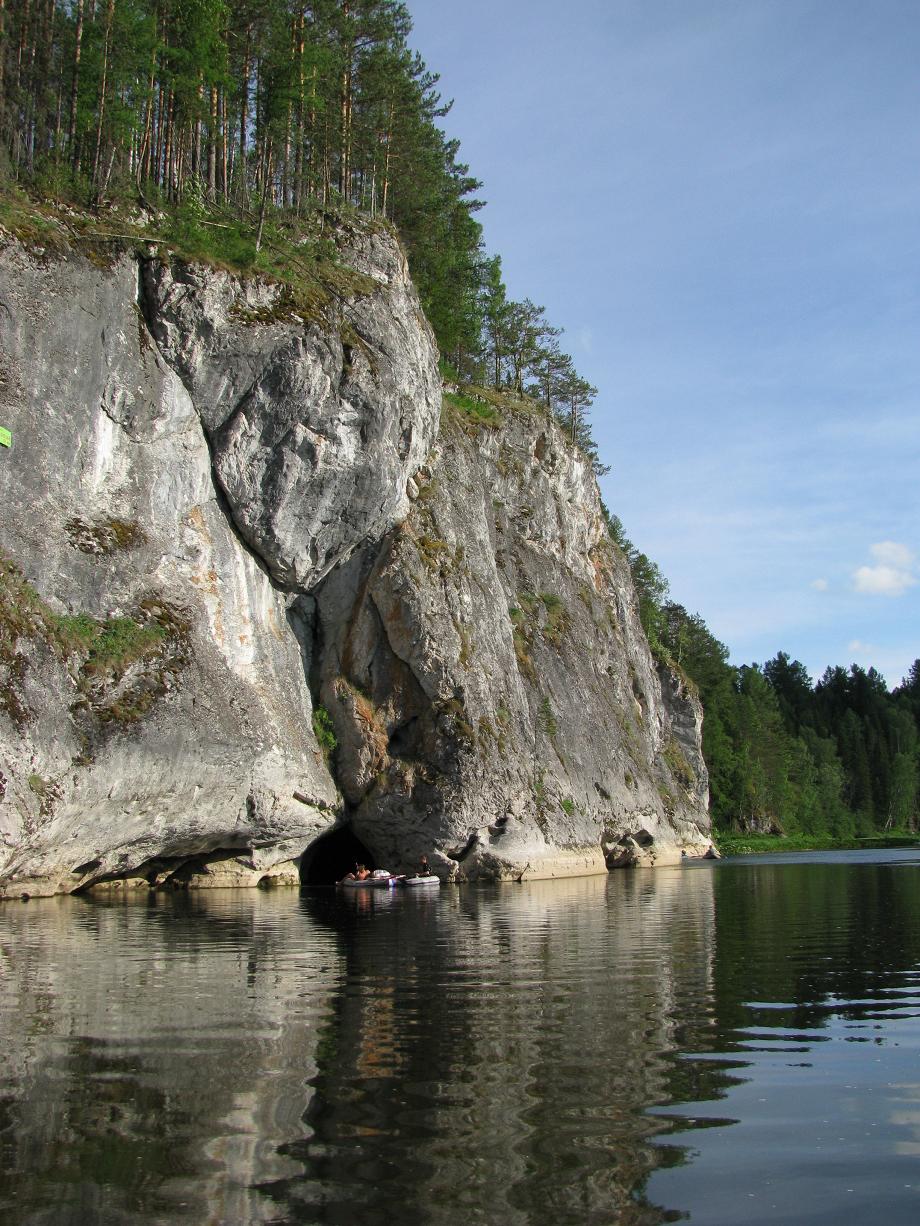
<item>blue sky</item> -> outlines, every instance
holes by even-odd
[[[484,186],[482,220],[488,252],[500,254],[510,294],[542,303],[581,372],[599,388],[593,422],[602,456],[613,470],[602,482],[603,496],[637,546],[660,564],[676,600],[701,615],[737,663],[766,660],[783,649],[819,676],[827,665],[873,664],[896,686],[920,649],[920,1],[900,0],[571,0],[567,6],[542,0],[407,0],[414,24],[413,42],[455,105],[443,124]]]

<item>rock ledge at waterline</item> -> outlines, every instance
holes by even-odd
[[[397,243],[385,234],[352,233],[342,252],[375,286],[345,302],[335,323],[308,322],[276,308],[281,289],[202,267],[126,255],[104,268],[74,252],[49,257],[0,234],[0,360],[4,425],[14,442],[0,453],[5,558],[0,609],[0,890],[5,897],[134,884],[240,885],[306,879],[319,848],[346,826],[376,861],[398,872],[426,853],[438,874],[449,879],[541,877],[605,871],[608,862],[667,862],[708,843],[707,780],[700,748],[701,707],[676,675],[656,667],[643,634],[626,563],[606,534],[591,466],[533,406],[508,404],[496,424],[478,424],[442,400],[436,349]],[[325,756],[313,731],[319,707],[338,744]]]

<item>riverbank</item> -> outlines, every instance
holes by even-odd
[[[722,856],[730,856],[767,853],[851,849],[870,847],[892,847],[920,845],[920,834],[907,830],[897,830],[861,838],[838,838],[830,836],[796,834],[792,835],[761,835],[718,831],[714,829],[712,833],[714,843]]]

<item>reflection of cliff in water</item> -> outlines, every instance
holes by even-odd
[[[916,1151],[920,1132],[912,1054],[920,1021],[920,899],[916,856],[909,864],[703,865],[562,881],[413,893],[215,891],[120,900],[61,898],[0,907],[0,1217],[26,1222],[377,1222],[652,1223],[665,1214],[646,1200],[676,1205],[712,1221],[716,1196],[729,1197],[762,1166],[759,1124],[745,1150],[754,1084],[779,1062],[790,1106],[806,1119],[825,1117],[828,1080],[849,1069],[883,1069],[874,1137],[885,1162]],[[693,1161],[676,1171],[660,1169],[682,1159],[673,1130],[692,1129]],[[699,1131],[718,1115],[741,1119],[741,1127]],[[724,1165],[735,1154],[735,1184]],[[671,1118],[647,1112],[660,1103]]]
[[[661,869],[598,878],[413,894],[212,892],[117,901],[57,899],[0,910],[0,953],[6,986],[0,1005],[0,1209],[17,1220],[179,1222],[499,1221],[508,1222],[656,1222],[662,1215],[640,1201],[646,1175],[667,1156],[648,1142],[660,1123],[643,1112],[662,1097],[686,1015],[708,1017],[713,926],[711,873]]]
[[[303,1081],[315,1072],[315,1046],[331,983],[340,972],[337,937],[298,917],[294,894],[227,890],[110,901],[63,898],[5,907],[0,914],[0,959],[4,985],[0,1013],[0,1206],[9,1220],[63,1223],[92,1221],[253,1222],[264,1221],[268,1205],[250,1186],[296,1171],[282,1147],[304,1131],[302,1117],[308,1094]]]
[[[713,927],[711,873],[676,869],[482,890],[442,891],[437,899],[370,894],[336,900],[320,896],[303,901],[314,917],[339,928],[344,941],[348,975],[323,1028],[312,1101],[305,1117],[311,1134],[285,1149],[304,1172],[262,1187],[284,1221],[391,1221],[396,1203],[399,1220],[537,1222],[658,1222],[662,1214],[640,1200],[647,1173],[668,1156],[647,1141],[659,1126],[643,1110],[663,1098],[667,1069],[684,1017],[707,1012]]]

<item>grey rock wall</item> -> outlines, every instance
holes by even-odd
[[[707,774],[700,750],[701,710],[678,677],[657,669],[645,640],[625,559],[608,539],[591,467],[536,410],[520,405],[496,427],[477,426],[461,412],[446,408],[438,445],[414,481],[417,491],[409,517],[379,544],[369,545],[317,588],[320,695],[339,733],[335,767],[356,834],[380,858],[401,867],[436,846],[439,871],[451,877],[540,877],[599,871],[620,858],[631,835],[628,859],[659,863],[708,844]]]
[[[295,318],[268,325],[250,321],[259,308],[271,308],[281,289],[151,259],[124,258],[103,269],[78,256],[45,260],[9,241],[0,252],[0,331],[4,424],[13,433],[13,447],[0,456],[3,549],[42,601],[16,630],[22,600],[5,584],[0,644],[0,877],[7,893],[68,891],[114,875],[158,882],[176,870],[220,883],[297,878],[296,861],[306,844],[336,821],[340,798],[314,737],[308,684],[309,606],[302,593],[310,578],[395,521],[406,502],[406,481],[435,433],[441,398],[434,349],[397,246],[379,237],[380,289],[353,304],[353,329],[370,337],[350,360],[341,340]],[[108,625],[166,626],[161,645],[119,672],[61,644],[57,618],[71,624],[79,614]],[[376,349],[373,329],[392,328]]]
[[[279,287],[256,283],[244,285],[223,272],[146,260],[142,269],[143,310],[161,354],[180,376],[200,414],[212,453],[214,472],[237,529],[280,583],[306,591],[367,538],[379,537],[406,514],[406,478],[422,464],[437,427],[441,395],[432,333],[423,319],[403,255],[391,239],[369,234],[359,252],[345,251],[380,290],[353,298],[333,322],[306,322],[279,306]]]
[[[296,882],[323,835],[348,825],[378,862],[399,870],[425,851],[443,877],[528,876],[597,871],[619,858],[658,860],[707,842],[706,777],[699,749],[700,710],[678,679],[656,671],[639,624],[627,568],[604,532],[592,473],[549,423],[522,405],[491,429],[442,408],[436,349],[397,244],[384,234],[355,231],[342,240],[343,253],[368,283],[320,321],[297,315],[279,287],[158,258],[124,256],[103,267],[76,254],[48,258],[0,235],[0,424],[13,431],[13,448],[0,450],[3,562],[0,586],[0,889],[4,894],[65,892],[100,884]],[[339,744],[328,763],[312,729],[316,701],[329,711]]]

